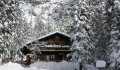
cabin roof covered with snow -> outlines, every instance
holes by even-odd
[[[44,39],[48,39],[47,38],[52,36],[55,35],[60,35],[66,37],[66,38],[71,39],[71,36],[67,34],[62,32],[56,31],[57,32],[53,32],[44,36],[38,38],[27,42],[27,43],[24,44],[24,46],[32,43],[39,40],[39,41]]]

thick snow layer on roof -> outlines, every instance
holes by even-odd
[[[57,32],[53,32],[49,34],[39,38],[37,39],[41,39],[54,34],[58,33],[65,36],[70,37],[68,34],[60,32],[61,31],[55,31]]]
[[[2,65],[0,65],[0,70],[79,70],[79,64],[76,62],[71,62],[63,61],[61,62],[36,62],[30,65],[30,67],[26,67],[26,68],[23,67],[19,64],[10,62],[6,64]]]
[[[65,33],[63,33],[59,31],[54,31],[56,32],[51,32],[51,33],[44,36],[40,37],[37,39],[36,39],[29,41],[23,45],[25,45],[35,41],[46,37],[54,34],[58,33],[67,37],[71,38],[71,36]]]

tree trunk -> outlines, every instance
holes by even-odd
[[[83,63],[79,63],[79,70],[82,70],[83,65],[81,64]]]

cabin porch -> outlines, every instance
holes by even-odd
[[[71,48],[67,46],[65,47],[66,46],[62,47],[60,46],[58,47],[39,47],[41,54],[39,57],[40,60],[45,61],[56,61],[67,60],[67,54],[68,54],[72,51],[68,50]]]

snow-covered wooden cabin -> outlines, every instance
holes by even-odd
[[[64,33],[58,32],[59,31],[55,32],[54,32],[47,35],[39,38],[35,40],[29,42],[24,45],[27,47],[33,48],[33,49],[38,51],[42,53],[39,55],[37,55],[40,60],[45,61],[56,61],[67,60],[67,54],[71,52],[70,50],[71,42],[71,37],[68,35]]]

